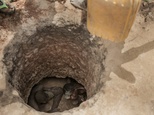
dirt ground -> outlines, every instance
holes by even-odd
[[[115,43],[108,41],[104,40],[103,42],[107,48],[108,52],[106,62],[106,71],[105,75],[109,76],[106,83],[105,88],[102,89],[99,94],[93,97],[78,108],[71,110],[74,112],[64,112],[64,114],[69,115],[77,115],[79,114],[86,115],[136,115],[140,114],[147,115],[154,115],[153,107],[154,109],[153,87],[152,83],[153,77],[149,77],[153,75],[153,55],[154,43],[153,39],[154,25],[154,0],[149,0],[149,2],[143,1],[141,5],[140,9],[132,29],[128,38],[122,43]],[[48,18],[53,19],[53,15],[57,13],[55,10],[53,14],[50,12],[44,12],[48,10],[44,8],[42,12],[33,6],[25,5],[25,0],[20,0],[12,4],[16,6],[17,10],[16,14],[12,16],[8,16],[0,13],[0,47],[1,59],[3,56],[2,51],[11,38],[13,38],[14,34],[18,32],[23,31],[28,35],[33,34],[36,30],[36,26],[43,26],[51,24],[51,22]],[[13,97],[9,97],[9,99],[6,99],[5,95],[12,93],[10,90],[4,93],[0,92],[0,99],[2,94],[3,95],[1,100],[7,100],[4,105],[0,109],[2,111],[2,115],[8,115],[11,113],[17,115],[43,115],[45,114],[35,112],[26,107],[22,104],[15,103],[20,98]],[[65,13],[60,11],[66,9],[67,5],[64,7],[58,3],[57,7],[59,8],[58,12],[61,12],[57,15],[63,15]],[[81,11],[75,10],[71,7],[69,7],[71,11],[67,11],[79,15]],[[67,17],[65,17],[71,22],[78,24],[80,19],[70,19]],[[5,87],[1,86],[1,80],[0,82],[0,89],[3,91]],[[37,5],[42,9],[42,6]],[[51,9],[52,5],[48,7]],[[57,115],[61,115],[62,114],[57,113]],[[42,17],[39,16],[40,12]],[[46,19],[45,16],[49,16]],[[61,20],[64,22],[67,20]],[[19,95],[16,92],[15,95]],[[13,99],[15,101],[9,101]],[[16,108],[20,108],[17,111]],[[47,4],[42,4],[45,6]],[[36,15],[33,17],[34,13]],[[2,83],[5,81],[3,79]],[[35,20],[39,19],[39,21]]]
[[[1,32],[2,34],[0,36],[0,42],[4,43],[5,41],[5,33],[6,33],[8,32],[3,32],[2,30],[7,28],[7,31],[15,31],[19,25],[25,21],[25,20],[22,19],[27,18],[31,16],[31,15],[35,17],[33,18],[37,18],[39,17],[39,13],[38,13],[39,11],[36,12],[35,10],[38,10],[34,7],[36,6],[31,6],[29,3],[24,0],[19,0],[16,2],[12,3],[16,8],[16,13],[13,15],[12,16],[3,14],[1,12],[0,17],[0,28],[2,32]],[[154,20],[154,1],[152,0],[146,0],[150,2],[148,2],[142,1],[142,2],[139,12],[143,17],[144,15],[144,17],[145,22],[150,22]],[[25,8],[28,12],[25,16],[25,11],[23,10]]]

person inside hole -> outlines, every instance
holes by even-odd
[[[38,111],[45,112],[49,113],[56,112],[60,111],[60,109],[58,109],[59,104],[63,95],[63,89],[60,87],[50,87],[52,88],[43,87],[43,86],[39,84],[33,87],[30,95],[28,100],[28,104],[36,110]]]
[[[64,90],[64,95],[65,99],[70,100],[71,100],[71,101],[74,106],[79,106],[82,102],[86,101],[87,97],[86,88],[85,90],[84,86],[74,81],[73,82],[65,84],[63,88]]]

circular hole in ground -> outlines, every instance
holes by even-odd
[[[75,80],[79,83],[83,85],[87,92],[87,99],[91,98],[95,94],[99,91],[103,84],[102,82],[103,76],[104,67],[103,63],[105,58],[105,49],[102,43],[98,43],[90,40],[91,36],[87,31],[81,27],[76,27],[74,30],[74,26],[62,27],[59,28],[54,26],[46,27],[37,30],[33,35],[29,36],[24,33],[17,33],[7,46],[4,51],[4,63],[6,67],[8,74],[8,80],[11,84],[18,92],[20,96],[26,104],[28,102],[28,98],[30,94],[31,89],[40,81],[48,76],[56,76],[56,78],[63,78],[70,77]]]

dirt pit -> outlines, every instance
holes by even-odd
[[[69,26],[67,27],[61,27],[49,26],[51,27],[46,27],[38,29],[37,32],[30,36],[24,36],[24,33],[19,35],[18,34],[13,38],[5,49],[4,54],[4,62],[6,66],[8,74],[9,72],[8,79],[9,83],[17,90],[20,96],[26,105],[32,87],[42,80],[43,78],[55,76],[60,79],[64,79],[64,81],[61,85],[65,83],[65,77],[69,77],[75,80],[84,86],[87,92],[87,98],[89,99],[99,91],[103,84],[102,80],[104,67],[103,62],[105,59],[105,55],[106,49],[100,48],[103,44],[99,44],[94,41],[89,40],[91,37],[87,30],[82,27]],[[66,106],[62,103],[61,111],[71,109],[73,105],[66,104],[69,106]],[[56,80],[52,80],[55,81],[56,84]]]
[[[111,45],[106,44],[108,46],[107,51],[109,51],[106,58],[105,69],[108,72],[106,76],[111,78],[105,83],[105,86],[99,91],[104,82],[101,81],[105,76],[103,75],[104,63],[103,62],[105,59],[104,53],[107,52],[104,50],[104,43],[97,43],[95,40],[98,38],[94,39],[88,33],[82,29],[74,30],[70,29],[75,27],[57,28],[52,26],[39,29],[37,28],[45,25],[50,25],[52,20],[52,14],[48,15],[48,11],[53,12],[50,10],[55,7],[49,7],[49,9],[45,11],[41,10],[43,13],[38,12],[33,6],[34,4],[31,5],[33,7],[28,9],[24,9],[23,0],[19,0],[19,5],[16,5],[18,9],[19,9],[15,16],[0,17],[0,22],[4,22],[0,24],[0,50],[2,54],[3,49],[11,38],[11,40],[4,52],[4,61],[6,65],[8,75],[7,77],[10,84],[12,84],[13,88],[10,88],[8,84],[6,86],[1,85],[1,89],[4,89],[0,91],[0,111],[1,115],[10,115],[10,114],[21,115],[44,115],[45,113],[33,111],[35,110],[28,106],[25,106],[27,102],[26,101],[32,87],[39,82],[40,79],[44,78],[46,75],[44,70],[49,71],[49,66],[47,65],[45,59],[50,60],[46,57],[50,54],[50,51],[56,51],[49,48],[49,42],[55,41],[56,39],[59,39],[62,41],[60,38],[55,36],[61,36],[63,39],[65,41],[73,39],[70,43],[79,44],[80,48],[89,55],[85,56],[89,65],[86,66],[90,69],[84,69],[93,72],[93,75],[90,75],[90,77],[86,77],[88,81],[84,81],[84,84],[83,84],[83,76],[71,76],[84,85],[86,89],[88,89],[88,100],[78,107],[66,112],[55,113],[55,115],[89,115],[94,114],[102,115],[107,113],[116,115],[125,114],[132,115],[132,114],[144,114],[147,115],[153,113],[153,95],[152,92],[153,83],[148,81],[153,81],[153,70],[151,68],[153,67],[151,61],[153,57],[153,21],[150,19],[150,21],[146,20],[147,15],[142,15],[145,12],[142,12],[142,7],[140,11],[140,14],[138,13],[137,20],[135,21],[134,26],[130,34],[129,38],[127,38],[125,44],[121,44],[121,47],[119,48],[120,44],[115,45],[113,42]],[[95,87],[95,85],[91,85],[88,87],[87,82],[90,82],[94,80],[89,80],[94,77],[101,80],[98,83],[97,80],[91,83],[95,84],[96,81],[98,85]],[[41,0],[33,0],[43,6],[46,0],[40,2]],[[16,89],[19,92],[20,98],[15,97],[18,94],[11,89]],[[147,6],[148,12],[148,16],[153,16],[153,15],[149,15],[152,12],[152,8],[149,9]],[[46,51],[40,48],[49,48],[47,51],[48,55],[44,52],[41,54],[41,51]],[[35,16],[42,16],[42,17],[34,17],[30,14],[37,14]],[[0,84],[3,84],[6,81],[2,79]],[[38,29],[37,32],[33,34],[35,28]],[[67,77],[64,75],[61,76],[56,76],[61,79],[61,77]],[[37,39],[40,39],[40,44],[42,43],[42,45],[37,44],[39,43]],[[5,78],[6,76],[3,74],[2,78]],[[70,13],[69,17],[74,16]],[[89,92],[89,89],[95,90]],[[18,8],[18,6],[21,6],[22,9]],[[18,34],[21,30],[23,33]],[[27,10],[32,13],[27,13]],[[40,38],[45,38],[41,41]],[[42,65],[39,69],[39,64]],[[92,92],[94,93],[91,95],[89,93]],[[149,51],[147,55],[145,52]],[[45,62],[44,67],[42,63]],[[52,40],[46,38],[52,38]],[[85,45],[85,48],[81,47]],[[38,48],[39,50],[33,50]],[[69,57],[73,57],[70,54]],[[74,71],[78,69],[72,69]],[[69,33],[72,37],[70,38]],[[36,68],[38,71],[35,72]],[[88,36],[82,34],[87,34]],[[124,50],[122,51],[124,45]],[[62,16],[64,13],[61,13]],[[27,32],[27,35],[24,34]],[[46,40],[46,44],[44,40]],[[34,51],[34,53],[30,53]],[[91,53],[87,53],[90,51]],[[79,53],[77,53],[77,57]],[[120,56],[124,54],[124,56]],[[26,64],[28,64],[26,68]],[[100,69],[102,69],[102,73]],[[17,34],[14,36],[15,33]],[[43,62],[41,61],[42,58]],[[21,12],[18,11],[21,10]],[[33,36],[30,35],[33,34]],[[84,54],[83,52],[81,54]],[[38,56],[35,56],[37,54]],[[142,66],[142,69],[140,68]],[[54,72],[55,73],[58,74],[58,73]]]

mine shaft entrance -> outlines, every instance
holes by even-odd
[[[32,89],[34,85],[38,84],[40,81],[48,76],[56,76],[56,79],[64,79],[69,76],[71,78],[75,80],[79,83],[83,85],[86,90],[87,96],[87,100],[95,94],[96,94],[102,84],[100,80],[103,76],[104,67],[103,62],[105,59],[105,49],[102,44],[98,44],[97,41],[91,41],[90,39],[91,37],[87,30],[82,27],[69,26],[67,27],[61,27],[49,26],[51,27],[46,27],[38,29],[34,34],[29,36],[24,33],[17,34],[10,42],[7,46],[4,51],[4,63],[6,67],[8,74],[8,80],[12,85],[19,93],[20,97],[22,98],[25,103],[28,103],[28,98]]]

